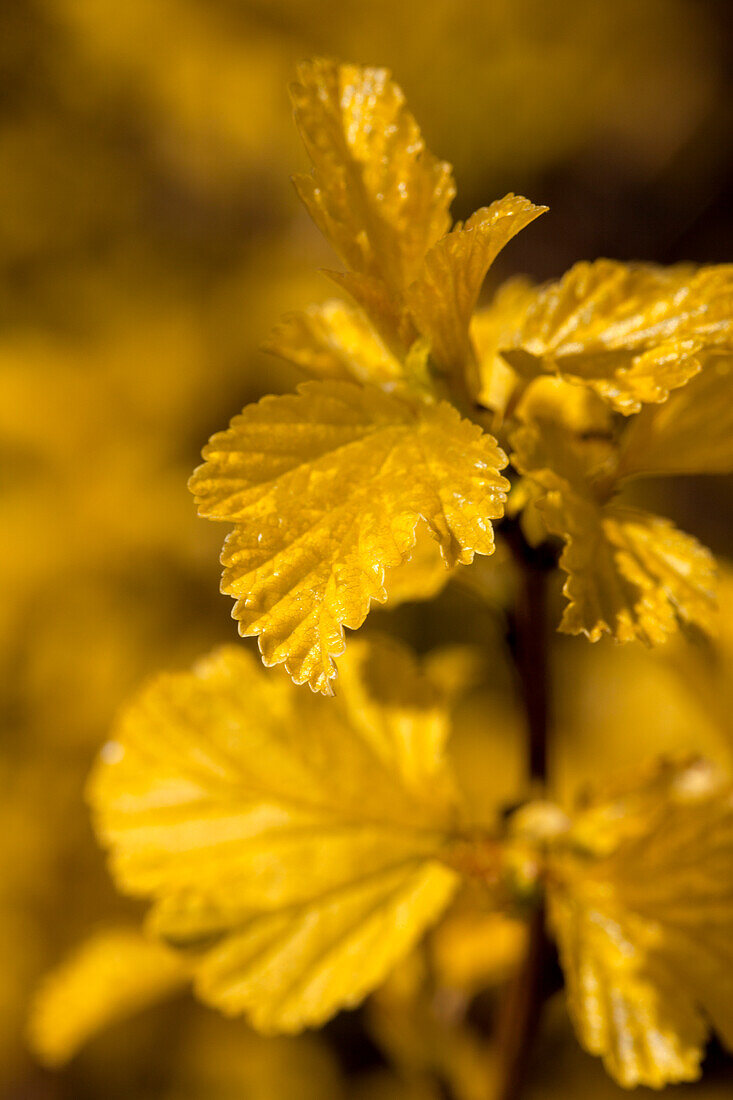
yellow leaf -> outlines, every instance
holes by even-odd
[[[449,902],[456,876],[436,861],[454,821],[452,786],[442,758],[447,719],[428,678],[420,673],[411,657],[394,643],[370,650],[357,643],[344,663],[341,692],[336,701],[297,691],[286,679],[265,673],[246,652],[232,648],[215,654],[190,673],[162,676],[140,695],[123,716],[115,740],[105,750],[89,789],[100,835],[113,852],[113,869],[123,889],[153,896],[152,928],[166,940],[190,951],[197,990],[204,999],[228,1013],[244,1012],[263,1031],[292,1031],[323,1022],[339,1008],[356,1003],[375,987]]]
[[[385,346],[362,311],[340,300],[331,300],[324,303],[284,317],[263,346],[264,349],[280,356],[316,377],[386,385],[402,379],[402,367]]]
[[[588,388],[568,383],[557,377],[543,376],[532,381],[523,393],[517,405],[517,418],[522,421],[537,423],[542,429],[542,434],[556,432],[558,425],[565,432],[571,445],[577,449],[585,443],[586,466],[603,463],[610,457],[610,449],[599,455],[594,453],[591,459],[592,445],[611,441],[613,436],[614,415],[606,403]]]
[[[530,379],[541,373],[555,373],[571,381],[587,384],[625,416],[639,411],[643,403],[665,402],[671,390],[683,385],[700,370],[700,354],[714,348],[733,348],[733,264],[695,269],[684,265],[668,268],[600,260],[573,266],[561,280],[538,290],[535,302],[525,316],[522,332],[512,348],[502,349],[507,362]]]
[[[470,327],[470,335],[476,352],[479,382],[477,397],[481,404],[497,413],[500,419],[503,415],[517,382],[517,375],[500,354],[501,348],[510,347],[518,339],[523,319],[534,298],[535,288],[529,280],[521,277],[516,277],[506,281],[496,291],[489,306],[474,313]]]
[[[45,979],[34,1000],[29,1021],[29,1037],[31,1048],[40,1061],[49,1066],[59,1066],[68,1061],[90,1038],[110,1025],[136,1013],[183,988],[191,978],[188,969],[175,953],[133,929],[121,927],[98,932],[89,939]]]
[[[225,544],[223,591],[238,599],[234,611],[243,635],[257,635],[265,664],[284,663],[294,680],[328,694],[336,671],[332,658],[344,649],[343,625],[355,630],[364,620],[372,600],[385,601],[384,571],[405,562],[414,548],[418,521],[422,519],[439,543],[447,564],[471,562],[474,553],[491,554],[494,546],[491,521],[501,516],[508,482],[497,472],[507,461],[495,442],[445,403],[432,405],[343,382],[312,382],[301,385],[298,395],[268,398],[244,410],[227,431],[214,436],[203,453],[207,460],[190,481],[202,515],[236,524]]]
[[[561,841],[548,869],[550,922],[558,941],[571,1014],[582,1045],[592,1053],[602,1056],[609,1073],[625,1088],[643,1084],[658,1088],[669,1082],[695,1080],[699,1075],[703,1049],[711,1025],[729,1048],[733,1045],[733,883],[730,869],[733,844],[733,804],[730,788],[708,767],[700,762],[662,766],[660,771],[593,802]]]
[[[715,562],[710,552],[692,537],[679,531],[670,521],[635,510],[611,506],[602,509],[577,499],[562,501],[551,493],[546,503],[538,506],[549,529],[562,534],[567,543],[559,564],[569,575],[563,590],[569,601],[559,629],[572,634],[582,633],[595,642],[606,632],[622,642],[638,639],[650,644],[661,643],[676,627],[675,618],[712,633],[715,627]]]
[[[567,1012],[565,997],[560,992],[543,1005],[541,1021],[522,1100],[629,1100],[629,1092],[609,1077],[602,1064],[584,1051],[578,1042]],[[706,1067],[703,1078],[691,1090],[686,1084],[671,1087],[663,1092],[666,1100],[728,1100],[730,1093],[730,1074],[723,1058],[720,1067],[716,1064]],[[643,1088],[631,1095],[648,1100],[655,1094]]]
[[[496,987],[509,980],[519,967],[527,946],[527,922],[498,911],[483,910],[474,905],[457,905],[453,907],[431,936],[430,944],[436,977],[440,985],[472,995],[491,987]]]
[[[484,280],[489,268],[500,251],[517,233],[547,209],[533,204],[522,196],[509,195],[475,212],[464,225],[459,223],[430,249],[415,282],[408,288],[406,300],[420,332],[429,339],[433,356],[447,370],[461,370],[470,362],[473,354],[469,336],[469,325]]]
[[[621,442],[617,476],[621,478],[656,475],[726,473],[733,471],[733,354],[711,353],[703,357],[703,370],[682,389],[674,393],[664,405],[646,408],[632,420]]]
[[[313,164],[312,174],[295,177],[296,188],[316,224],[353,271],[379,278],[391,291],[400,291],[414,279],[428,249],[450,226],[449,208],[455,192],[450,165],[433,157],[426,147],[416,122],[406,106],[403,94],[385,69],[369,68],[318,59],[302,64],[292,92],[296,123]]]
[[[693,747],[726,769],[733,761],[730,721],[733,684],[733,669],[721,667],[714,672],[712,653],[718,651],[720,643],[695,634],[694,642],[680,634],[661,647],[643,651],[637,646],[611,646],[561,645],[557,647],[555,710],[557,735],[554,739],[552,794],[567,806],[578,790],[598,778],[638,764],[641,745],[645,753],[685,752]]]
[[[450,579],[452,572],[444,560],[437,542],[428,532],[425,524],[420,523],[416,529],[415,545],[405,562],[391,570],[384,581],[387,594],[386,609],[393,609],[402,603],[432,599],[441,592]]]
[[[325,271],[326,275],[341,288],[346,291],[369,318],[385,344],[401,362],[418,335],[413,322],[400,297],[391,292],[382,280],[365,274],[348,271],[343,272]]]
[[[666,519],[597,499],[588,465],[588,455],[573,437],[545,423],[541,434],[535,425],[526,425],[513,433],[513,464],[547,492],[535,503],[548,530],[566,542],[559,564],[568,575],[563,591],[569,601],[559,629],[570,634],[583,634],[595,642],[606,632],[623,643],[637,638],[649,644],[661,643],[675,628],[677,619],[711,632],[715,627],[715,564],[712,555],[691,536],[681,533]]]

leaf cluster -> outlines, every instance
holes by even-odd
[[[398,964],[407,965],[427,933],[458,923],[458,938],[497,936],[507,969],[517,961],[520,919],[544,914],[558,949],[577,1038],[624,1087],[695,1079],[711,1029],[732,1049],[733,801],[728,781],[698,758],[666,758],[566,805],[536,797],[509,815],[477,805],[456,777],[449,732],[451,703],[468,689],[470,661],[422,662],[394,642],[356,640],[345,653],[345,630],[361,627],[373,603],[428,597],[496,550],[494,527],[507,513],[527,555],[538,547],[567,574],[561,632],[655,645],[682,626],[710,633],[715,625],[715,565],[710,552],[667,520],[629,506],[622,495],[635,478],[726,471],[733,466],[730,386],[733,357],[733,266],[662,268],[604,260],[579,264],[548,286],[513,279],[478,309],[483,280],[499,251],[546,209],[510,194],[451,227],[452,169],[429,152],[403,96],[387,71],[318,60],[303,65],[292,91],[295,117],[313,168],[294,182],[302,201],[347,268],[331,276],[348,295],[285,317],[266,346],[310,375],[295,393],[250,404],[210,441],[190,484],[201,515],[230,525],[222,555],[224,592],[233,597],[241,635],[256,636],[265,666],[283,664],[290,678],[267,672],[241,648],[220,649],[187,672],[159,677],[130,704],[96,767],[89,790],[97,830],[122,890],[151,901],[146,937],[117,930],[91,944],[47,986],[35,1018],[36,1043],[49,1061],[65,1058],[95,1025],[192,981],[200,998],[227,1014],[245,1014],[259,1032],[289,1033],[320,1024],[379,988],[388,1007]],[[94,982],[116,987],[58,1027],[60,1007]],[[452,1066],[452,1047],[438,1027],[435,1050]],[[422,1012],[427,978],[403,1002]],[[461,979],[469,988],[481,966],[473,962]]]

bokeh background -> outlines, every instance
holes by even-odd
[[[334,262],[295,198],[288,176],[304,166],[286,92],[298,60],[315,53],[392,67],[433,150],[456,166],[458,218],[511,189],[552,208],[502,254],[488,286],[517,271],[549,279],[583,257],[714,262],[733,260],[733,19],[723,0],[254,0],[16,0],[0,14],[0,510],[0,777],[0,1096],[5,1100],[336,1100],[340,1097],[486,1100],[490,1073],[491,994],[482,993],[471,1035],[449,1033],[450,1009],[418,1028],[419,979],[408,966],[367,1010],[342,1016],[321,1035],[289,1040],[259,1040],[241,1022],[221,1020],[183,995],[105,1033],[60,1071],[45,1070],[30,1056],[25,1037],[30,1000],[42,976],[92,931],[111,922],[137,921],[137,909],[116,896],[92,836],[82,795],[86,774],[120,704],[145,677],[163,667],[179,667],[234,633],[228,601],[217,594],[220,530],[197,520],[185,484],[206,438],[249,400],[291,387],[296,375],[256,349],[280,315],[332,293],[318,269]],[[596,769],[660,748],[698,747],[725,758],[729,746],[730,637],[712,652],[689,654],[676,645],[654,656],[557,641],[555,782],[562,790]],[[501,645],[502,623],[451,586],[434,605],[402,607],[378,623],[422,645],[493,638],[498,651],[493,676],[457,712],[455,749],[468,777],[509,802],[521,785],[520,722]],[[559,1002],[548,1012],[527,1097],[623,1096],[576,1046]],[[731,486],[722,478],[687,478],[646,488],[646,500],[724,556],[732,551],[726,516]],[[513,932],[460,927],[435,948],[466,997],[501,980]],[[726,1059],[713,1049],[707,1096],[728,1095]],[[465,950],[488,939],[497,945],[488,959]]]

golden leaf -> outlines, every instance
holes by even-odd
[[[338,286],[346,291],[369,318],[384,343],[398,359],[402,360],[418,335],[413,322],[400,297],[390,290],[383,281],[375,277],[351,271],[340,272],[329,270],[324,273]]]
[[[710,349],[733,346],[733,264],[699,268],[683,265],[666,269],[644,264],[626,264],[605,259],[590,263],[578,263],[557,282],[540,289],[524,320],[523,330],[512,348],[501,349],[510,366],[531,379],[541,373],[555,373],[571,381],[586,383],[625,416],[639,411],[643,403],[665,402],[671,390],[683,385],[700,370],[700,354]]]
[[[733,355],[724,353],[710,353],[703,358],[703,370],[683,388],[673,394],[664,405],[646,408],[632,420],[622,439],[617,472],[619,478],[658,475],[714,473],[727,473],[733,471]]]
[[[460,222],[430,249],[415,282],[408,288],[406,300],[420,332],[430,340],[432,355],[447,370],[462,370],[471,359],[473,353],[469,336],[469,325],[485,277],[496,256],[517,233],[547,209],[533,204],[522,196],[509,195],[475,212],[463,226]]]
[[[609,1077],[601,1062],[586,1053],[579,1044],[567,1011],[566,1000],[561,992],[544,1004],[539,1030],[523,1095],[524,1100],[629,1100],[629,1092]],[[721,1065],[706,1069],[703,1078],[691,1090],[687,1085],[673,1086],[664,1092],[665,1100],[686,1100],[728,1100],[730,1093],[730,1075],[722,1058]],[[633,1094],[648,1100],[653,1095],[647,1088]]]
[[[415,546],[404,563],[390,570],[385,580],[385,587],[387,594],[386,609],[391,610],[403,603],[428,600],[438,595],[450,580],[453,571],[446,565],[437,542],[429,534],[424,524],[420,523],[416,529]]]
[[[567,543],[559,565],[569,574],[563,590],[570,602],[563,615],[560,630],[573,634],[582,633],[595,642],[606,632],[622,642],[639,639],[649,644],[661,643],[676,627],[676,618],[712,633],[715,627],[715,565],[711,553],[692,537],[679,531],[670,521],[637,510],[610,506],[601,509],[578,498],[562,501],[552,494],[545,503],[538,506],[549,529],[564,536]]]
[[[515,277],[504,282],[496,291],[489,306],[474,313],[470,326],[470,335],[477,357],[479,384],[477,398],[481,404],[497,413],[502,418],[517,382],[517,375],[500,353],[500,349],[512,346],[519,336],[523,319],[534,298],[535,288],[527,278]]]
[[[447,719],[428,678],[419,672],[411,656],[393,643],[370,649],[356,644],[344,664],[341,693],[335,701],[298,691],[286,679],[266,674],[246,652],[233,648],[216,653],[189,673],[161,676],[126,710],[114,741],[104,750],[90,789],[100,835],[113,852],[113,869],[123,889],[153,896],[152,928],[169,942],[190,950],[197,990],[204,999],[228,1013],[244,1012],[263,1031],[292,1031],[323,1022],[340,1007],[355,1004],[374,988],[448,903],[456,882],[454,874],[436,861],[454,818],[452,786],[442,758]]]
[[[548,530],[566,542],[559,564],[568,575],[563,591],[569,602],[561,621],[560,630],[573,634],[582,633],[595,642],[606,632],[621,642],[639,639],[650,645],[663,641],[680,620],[712,632],[715,627],[715,562],[709,551],[666,519],[597,499],[588,466],[588,454],[573,437],[544,423],[541,437],[536,426],[527,424],[513,433],[513,463],[547,492],[535,504]]]
[[[91,937],[45,979],[34,1000],[29,1021],[29,1040],[33,1052],[47,1066],[59,1066],[68,1061],[90,1038],[110,1025],[132,1015],[183,988],[190,979],[189,970],[175,953],[131,928],[116,927],[100,931]]]
[[[528,385],[517,404],[516,414],[520,421],[537,423],[542,429],[542,434],[556,432],[558,426],[569,436],[565,445],[578,448],[585,443],[586,465],[592,464],[589,456],[592,450],[587,444],[597,444],[613,438],[614,415],[606,403],[589,388],[568,383],[557,377],[541,376]],[[603,456],[594,455],[592,462],[600,463],[610,456],[608,448]]]
[[[284,358],[315,377],[373,383],[377,385],[386,385],[402,379],[402,367],[385,346],[362,311],[340,300],[331,300],[319,305],[314,305],[302,312],[284,316],[262,348]]]
[[[527,922],[499,911],[483,910],[477,906],[457,903],[435,930],[430,939],[431,959],[439,985],[474,995],[487,988],[499,986],[516,974],[527,946]]]
[[[312,174],[295,177],[296,187],[315,223],[352,270],[380,279],[393,291],[400,291],[414,279],[428,249],[450,228],[449,208],[455,192],[450,165],[434,158],[426,148],[417,124],[405,104],[404,95],[385,69],[368,68],[317,59],[301,65],[292,93],[296,123],[313,165]]]
[[[602,1058],[610,1074],[625,1087],[643,1084],[658,1088],[669,1082],[695,1080],[699,1075],[703,1048],[711,1025],[728,1047],[733,1046],[733,883],[730,869],[733,844],[733,802],[729,785],[723,784],[708,765],[698,763],[663,764],[658,772],[607,794],[580,813],[549,865],[549,918],[559,945],[571,1014],[583,1047]]]
[[[190,481],[202,515],[236,524],[225,542],[223,591],[238,600],[234,610],[242,635],[257,635],[265,664],[284,663],[294,680],[328,694],[336,671],[332,658],[344,649],[343,626],[355,629],[364,621],[372,600],[385,601],[384,571],[405,561],[414,548],[418,521],[422,519],[439,543],[447,564],[471,562],[474,553],[491,554],[494,546],[491,520],[501,516],[508,483],[497,471],[507,463],[495,441],[445,403],[432,405],[343,382],[313,382],[302,385],[297,395],[267,398],[235,417],[229,430],[214,436],[204,451],[205,462]]]

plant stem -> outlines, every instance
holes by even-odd
[[[539,1022],[544,994],[544,976],[548,954],[548,944],[545,931],[545,918],[544,909],[541,905],[532,915],[529,925],[526,952],[522,964],[507,990],[499,1025],[498,1035],[500,1066],[497,1100],[517,1100],[521,1095],[525,1081],[532,1047]]]
[[[548,682],[547,653],[546,582],[549,564],[542,555],[516,539],[514,552],[522,571],[522,583],[517,605],[514,627],[514,655],[526,717],[527,737],[528,776],[533,796],[543,796],[547,772]],[[529,924],[527,948],[523,962],[508,989],[499,1026],[499,1053],[501,1064],[497,1100],[518,1100],[522,1092],[532,1045],[535,1037],[545,993],[545,977],[551,955],[545,929],[545,908],[541,904],[533,913]]]
[[[548,698],[546,595],[546,569],[543,564],[525,559],[523,563],[523,579],[518,602],[516,624],[516,661],[527,722],[528,771],[531,786],[540,789],[536,792],[543,795],[547,776],[547,734]]]

